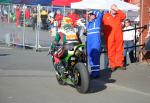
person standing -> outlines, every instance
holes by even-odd
[[[89,21],[88,22],[86,26],[87,36],[87,40],[86,38],[87,44],[87,50],[88,60],[91,70],[90,76],[93,78],[96,78],[100,76],[100,60],[101,44],[101,38],[100,34],[102,33],[100,33],[102,21],[103,12],[102,12],[98,10],[90,10],[88,14]]]
[[[59,9],[56,11],[55,20],[56,20],[58,24],[58,28],[62,27],[61,26],[61,22],[63,18],[63,15],[62,15],[60,10]]]
[[[135,62],[134,52],[134,48],[135,44],[134,45],[135,35],[135,30],[131,30],[129,31],[124,31],[123,33],[124,47],[125,48],[124,51],[124,66],[126,66],[127,62],[126,58],[127,54],[127,51],[129,53],[129,57],[132,64],[133,63]],[[132,28],[131,23],[129,19],[126,19],[124,22],[124,26],[125,26],[123,30],[133,29],[133,26]]]
[[[108,55],[109,65],[109,69],[110,67],[111,71],[113,71],[120,68],[121,69],[125,69],[125,67],[123,65],[124,58],[123,53],[124,49],[123,44],[123,39],[122,26],[121,22],[126,18],[125,12],[124,14],[123,11],[119,10],[117,6],[114,3],[111,7],[111,9],[109,13],[105,13],[103,17],[103,23],[105,36],[106,46]]]
[[[16,17],[16,27],[19,27],[20,25],[20,18],[21,14],[20,7],[18,5],[16,8],[16,13],[15,11]]]
[[[35,8],[33,8],[32,15],[32,27],[34,31],[37,25],[37,9]]]
[[[80,20],[80,16],[76,13],[75,14],[75,10],[70,10],[70,11],[67,16],[68,17],[72,19],[73,23],[73,27],[77,26],[76,23],[79,18]]]
[[[44,7],[43,7],[41,11],[41,15],[42,27],[43,30],[48,30],[47,20],[48,14],[48,13]]]
[[[31,16],[30,12],[30,8],[28,6],[25,10],[25,22],[26,26],[30,26],[30,16]]]

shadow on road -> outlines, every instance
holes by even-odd
[[[9,54],[0,54],[0,56],[7,56],[11,54]]]
[[[99,77],[101,78],[96,79],[92,79],[90,83],[89,93],[94,93],[102,91],[106,89],[107,88],[106,84],[109,83],[114,83],[117,81],[113,79],[111,79],[111,73],[108,69],[104,69],[100,71],[101,76]]]

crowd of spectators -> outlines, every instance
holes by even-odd
[[[62,27],[61,26],[61,22],[63,18],[63,17],[67,17],[71,18],[73,22],[73,26],[75,27],[76,25],[76,21],[82,17],[82,14],[76,13],[75,10],[71,10],[71,9],[66,10],[67,13],[65,14],[63,13],[63,9],[61,8],[57,8],[53,9],[53,10],[46,7],[41,7],[40,10],[36,10],[39,9],[35,6],[28,6],[18,5],[12,6],[10,10],[8,10],[9,7],[7,6],[2,6],[4,5],[0,6],[0,12],[1,22],[8,22],[8,18],[9,20],[9,22],[16,22],[16,27],[20,27],[23,26],[24,23],[26,27],[27,26],[34,28],[33,29],[33,31],[36,27],[38,22],[42,25],[40,26],[42,30],[46,30],[51,31],[51,30],[54,26],[58,28]]]

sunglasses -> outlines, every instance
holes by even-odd
[[[129,22],[124,22],[127,23],[131,23]]]
[[[89,15],[90,16],[95,14],[91,13],[87,15]]]

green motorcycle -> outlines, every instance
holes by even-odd
[[[52,57],[53,64],[56,72],[56,78],[59,84],[62,85],[70,85],[76,88],[78,92],[83,93],[84,93],[88,92],[89,86],[89,74],[88,70],[86,66],[87,62],[85,49],[85,45],[84,44],[70,43],[68,44],[67,44],[63,47],[57,50],[56,49],[57,53],[51,53]],[[54,61],[55,54],[60,53],[62,53],[63,51],[64,55],[63,58],[62,56],[59,63],[55,64]]]

